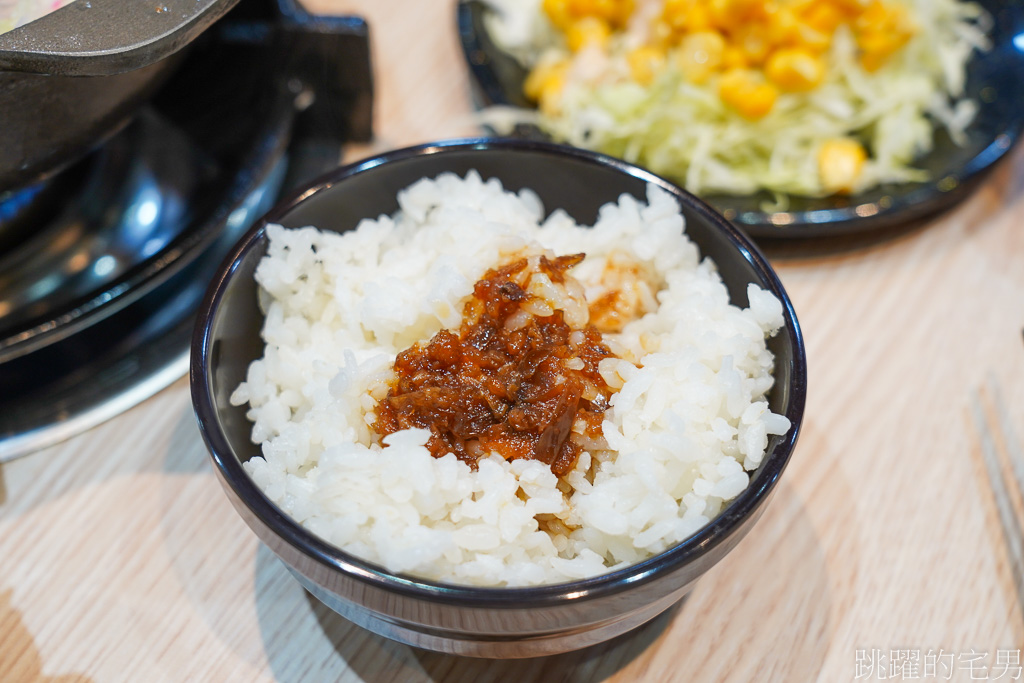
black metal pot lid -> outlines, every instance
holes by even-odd
[[[236,212],[251,191],[254,176],[263,178],[287,144],[296,106],[306,106],[299,123],[312,134],[336,140],[368,137],[371,90],[368,53],[358,60],[359,46],[367,46],[367,31],[363,21],[339,18],[325,26],[320,18],[274,33],[264,24],[227,24],[209,36],[133,125],[77,166],[42,184],[0,196],[0,364],[68,337],[121,309],[183,268],[217,238],[224,224],[241,220]]]
[[[966,197],[1019,140],[1024,126],[1024,1],[978,0],[978,4],[992,15],[991,49],[975,56],[968,65],[966,96],[982,104],[968,131],[965,145],[956,145],[942,128],[936,132],[934,149],[916,161],[915,166],[928,171],[931,181],[884,185],[856,195],[815,198],[790,196],[787,211],[769,212],[761,208],[773,198],[768,193],[740,196],[709,194],[701,196],[750,235],[759,238],[811,238],[865,232],[907,224],[949,208]],[[488,34],[483,17],[490,11],[481,0],[460,0],[456,7],[459,34],[478,102],[482,106],[496,105],[529,106],[521,94],[525,71],[514,58],[497,47]],[[530,137],[544,136],[535,129],[520,126],[515,134]]]
[[[240,235],[277,200],[280,193],[338,165],[343,142],[368,139],[372,92],[366,24],[355,18],[318,19],[304,28],[288,17],[289,29],[276,38],[258,25],[234,26],[205,42],[134,122],[90,157],[51,182],[0,202],[0,289],[0,366],[5,390],[0,399],[0,462],[52,444],[109,419],[186,374],[195,311],[217,266]],[[304,38],[308,48],[298,66],[295,43]],[[67,193],[54,211],[53,196]]]
[[[163,59],[184,47],[235,5],[239,0],[153,0],[149,2],[134,0],[77,0],[34,21],[0,35],[0,70],[17,71],[58,75],[93,76],[114,74],[139,68]]]

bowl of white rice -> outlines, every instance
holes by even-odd
[[[750,240],[707,205],[666,180],[618,159],[545,142],[482,139],[442,142],[395,151],[336,170],[275,207],[239,242],[214,279],[201,308],[192,347],[191,385],[194,408],[218,478],[238,513],[310,593],[347,619],[378,634],[429,650],[478,657],[531,657],[582,648],[628,632],[673,606],[753,528],[797,444],[806,391],[806,361],[799,323],[776,273]]]

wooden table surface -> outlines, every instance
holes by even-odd
[[[935,680],[1016,680],[1024,642],[1024,560],[1019,487],[1024,458],[1024,148],[1018,148],[964,204],[927,223],[872,239],[773,247],[768,252],[794,302],[807,342],[810,386],[803,434],[775,498],[758,526],[679,606],[634,633],[589,650],[536,660],[493,662],[438,655],[396,644],[351,625],[308,596],[243,523],[218,487],[197,429],[184,378],[140,406],[63,444],[0,466],[0,681],[548,681],[750,681]],[[476,133],[451,2],[318,0],[315,10],[363,14],[371,24],[376,76],[375,143],[345,151],[353,159],[374,150]]]

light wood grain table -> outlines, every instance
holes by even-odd
[[[1017,149],[969,200],[937,219],[879,240],[773,247],[769,252],[802,322],[808,348],[809,390],[804,433],[771,507],[757,527],[678,607],[636,632],[590,650],[537,660],[494,662],[435,655],[391,642],[353,626],[309,597],[232,510],[215,479],[195,423],[184,379],[132,410],[68,442],[0,466],[0,681],[562,681],[825,681],[878,680],[900,661],[895,680],[1014,680],[1024,644],[1024,557],[1019,520],[1024,518],[1013,466],[1024,469],[1024,149]],[[345,152],[350,159],[380,149],[476,133],[450,0],[429,2],[319,0],[313,10],[362,14],[370,21],[377,83],[374,144]]]

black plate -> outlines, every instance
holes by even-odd
[[[937,132],[933,150],[914,164],[930,173],[931,182],[884,185],[857,195],[819,198],[791,197],[787,212],[765,212],[759,207],[772,198],[766,193],[742,196],[706,195],[702,197],[754,237],[791,238],[828,236],[873,230],[914,221],[948,208],[967,196],[1018,140],[1024,127],[1024,0],[981,0],[977,2],[993,16],[992,49],[974,57],[968,66],[966,95],[982,104],[978,115],[968,130],[966,145],[955,145],[943,129]],[[529,106],[520,92],[525,70],[493,43],[485,28],[484,17],[489,10],[478,0],[461,0],[457,7],[458,29],[479,105]],[[520,127],[515,134],[535,138],[539,132]]]

